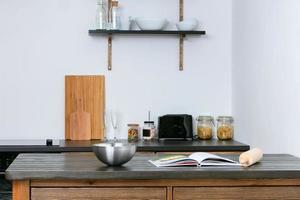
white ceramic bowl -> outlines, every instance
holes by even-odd
[[[167,25],[168,21],[166,19],[158,18],[136,18],[135,21],[138,27],[142,30],[161,30]]]
[[[184,20],[180,22],[177,23],[176,26],[178,30],[185,31],[191,31],[197,29],[197,28],[199,24],[198,20],[196,19],[187,19],[185,20]]]

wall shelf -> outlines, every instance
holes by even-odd
[[[184,39],[186,35],[197,35],[201,36],[206,34],[206,31],[189,31],[167,30],[154,31],[128,30],[109,30],[96,29],[92,30],[89,30],[89,34],[92,36],[101,35],[107,36],[108,38],[108,70],[112,70],[112,36],[115,35],[172,35],[179,36],[179,70],[182,71],[183,69],[184,47]],[[179,0],[179,21],[183,21],[184,19],[184,0]],[[112,0],[108,0],[108,11],[110,8]]]
[[[187,31],[169,30],[161,30],[157,31],[147,30],[109,30],[95,29],[91,29],[93,30],[89,30],[89,34],[92,35],[99,35],[97,34],[103,35],[114,34],[118,34],[131,35],[129,34],[138,35],[140,34],[145,35],[204,35],[207,33],[204,31]]]

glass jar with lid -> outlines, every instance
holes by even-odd
[[[233,139],[234,132],[234,128],[233,124],[234,120],[233,117],[229,116],[219,116],[217,119],[218,124],[217,125],[217,136],[219,140],[229,140]]]
[[[136,142],[138,141],[139,133],[139,124],[128,124],[128,141],[132,142]]]
[[[211,116],[199,116],[196,118],[197,122],[197,132],[198,138],[204,140],[208,140],[212,138],[213,137],[214,123],[214,118]]]
[[[143,140],[150,140],[154,139],[156,130],[155,128],[154,121],[145,121],[144,124],[142,134]]]

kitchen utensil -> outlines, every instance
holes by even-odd
[[[84,111],[83,106],[83,101],[80,97],[76,102],[76,109],[77,111],[70,114],[70,139],[73,140],[91,140],[91,114],[87,112]]]
[[[105,98],[104,100],[105,92],[105,77],[100,75],[95,76],[66,76],[65,79],[65,139],[71,139],[70,134],[70,114],[76,111],[76,100],[80,98],[84,100],[84,104],[85,112],[91,113],[91,139],[98,139],[103,140],[104,134],[104,118]]]
[[[136,145],[133,143],[106,143],[102,143],[98,144],[94,144],[92,147],[93,150],[98,159],[109,166],[120,166],[124,164],[130,160],[134,155],[136,151]]]
[[[177,23],[176,24],[177,29],[183,31],[190,31],[195,30],[198,26],[199,23],[198,20],[193,18],[194,19],[188,19],[181,21]]]
[[[135,18],[135,21],[138,26],[141,30],[161,30],[167,25],[168,21],[166,19],[160,18]]]

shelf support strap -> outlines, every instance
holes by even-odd
[[[179,49],[179,70],[182,71],[183,71],[183,67],[184,53],[184,35],[182,34],[180,34]],[[179,21],[183,21],[184,17],[184,0],[179,0]]]
[[[108,37],[108,70],[111,71],[112,69],[112,34],[109,34]],[[112,0],[108,0],[108,19],[110,15],[110,11]]]

